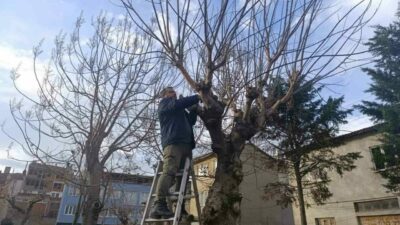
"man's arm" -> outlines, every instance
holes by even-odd
[[[196,121],[197,121],[197,105],[196,105],[192,106],[192,107],[196,106],[196,108],[193,108],[189,109],[189,113],[186,114],[187,117],[190,125],[192,126],[195,125]]]
[[[163,99],[160,103],[159,108],[159,112],[161,113],[165,113],[172,112],[178,109],[183,109],[191,106],[198,103],[199,102],[199,98],[198,95],[192,95],[194,96],[184,97],[179,99],[167,98]]]

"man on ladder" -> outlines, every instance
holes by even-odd
[[[199,95],[194,95],[189,97],[177,98],[175,90],[171,87],[166,87],[161,93],[162,99],[159,104],[158,113],[161,130],[161,141],[163,149],[163,172],[159,179],[156,189],[156,200],[150,212],[150,218],[157,219],[164,218],[164,219],[173,217],[174,213],[168,208],[166,198],[169,194],[169,190],[173,183],[173,179],[175,179],[177,171],[183,168],[186,157],[192,158],[192,150],[195,146],[193,131],[193,126],[195,123],[197,118],[197,114],[195,109],[196,105],[199,101]],[[182,214],[185,214],[184,207],[182,207]],[[177,187],[180,187],[177,182]],[[187,108],[189,112],[186,111]]]

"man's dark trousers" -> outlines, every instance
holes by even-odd
[[[159,179],[156,190],[157,200],[165,199],[169,193],[169,189],[172,185],[175,178],[175,174],[177,173],[179,169],[183,169],[186,158],[192,158],[192,146],[189,144],[173,144],[167,146],[164,148],[163,165],[163,170],[162,174]],[[179,185],[178,183],[175,185]]]

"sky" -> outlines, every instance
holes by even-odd
[[[69,32],[73,29],[76,18],[82,13],[88,23],[101,12],[106,13],[110,17],[119,17],[124,15],[124,9],[120,7],[120,2],[115,0],[0,0],[0,7],[0,122],[5,122],[5,129],[11,134],[18,137],[18,132],[10,114],[9,104],[10,100],[18,96],[10,78],[10,71],[18,66],[21,76],[17,83],[22,90],[29,95],[33,95],[35,90],[32,68],[32,48],[43,39],[44,58],[49,55],[55,36],[61,31]],[[345,95],[344,107],[349,108],[363,100],[372,100],[373,97],[363,92],[369,87],[369,78],[358,69],[354,69],[336,78],[338,85],[332,86],[328,95],[338,96]],[[11,141],[4,133],[0,131],[0,171],[6,166],[10,166],[16,171],[22,171],[26,163],[22,160],[29,160],[29,157],[25,154],[15,145],[8,151]],[[398,0],[373,0],[373,8],[380,7],[376,15],[369,25],[386,25],[395,19],[395,15],[397,8]],[[368,118],[356,112],[348,118],[349,123],[341,128],[341,132],[345,133],[366,127],[373,123]],[[339,5],[350,5],[359,1],[357,0],[334,0]],[[364,32],[365,42],[373,33],[373,28],[367,27]],[[46,60],[39,60],[38,65],[45,65]],[[13,158],[21,159],[22,161],[13,160]],[[144,14],[147,9],[141,9]]]

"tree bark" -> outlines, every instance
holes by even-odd
[[[229,135],[225,135],[222,128],[222,121],[223,107],[215,107],[220,103],[216,101],[211,107],[199,114],[209,132],[212,143],[211,149],[216,153],[218,162],[214,182],[209,191],[206,202],[206,206],[203,210],[202,219],[204,225],[239,225],[241,212],[240,208],[242,197],[239,187],[243,179],[242,164],[240,157],[242,151],[245,145],[245,141],[249,139],[254,131],[250,126],[243,126],[238,123],[233,127]]]
[[[215,180],[211,188],[207,199],[206,206],[203,210],[203,225],[240,225],[240,213],[241,215],[240,207],[242,196],[239,190],[239,186],[243,178],[242,165],[238,154],[232,157],[218,157],[218,164],[215,176]]]
[[[302,184],[302,178],[300,172],[300,164],[299,162],[295,162],[294,165],[295,177],[296,179],[297,189],[299,204],[300,213],[301,225],[307,225],[306,211],[305,210],[304,196]]]
[[[95,159],[90,159],[89,157],[88,161],[88,184],[86,190],[86,200],[84,209],[83,214],[83,225],[96,225],[100,213],[103,207],[102,203],[100,200],[100,188],[102,173],[102,167],[99,161]]]

